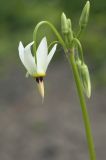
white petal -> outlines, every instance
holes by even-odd
[[[40,73],[44,72],[47,61],[47,58],[48,50],[46,37],[44,37],[41,41],[38,47],[36,55],[37,61],[37,72]]]
[[[32,46],[34,42],[32,42],[26,46],[24,52],[24,60],[25,66],[29,73],[32,75],[36,73],[36,66],[34,57],[32,56],[31,49],[31,44]]]
[[[46,70],[50,62],[53,57],[54,54],[56,50],[57,44],[55,44],[49,53],[47,59]]]
[[[32,75],[36,73],[36,66],[34,57],[32,56],[31,49],[31,44],[32,46],[34,42],[32,42],[29,44],[24,48],[22,42],[19,43],[19,49],[18,47],[19,51],[19,56],[23,64],[31,76]]]
[[[22,42],[20,42],[19,45],[18,49],[19,51],[19,56],[23,64],[24,64],[24,48]]]

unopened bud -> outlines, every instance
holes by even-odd
[[[72,42],[73,38],[73,34],[71,21],[70,19],[67,19],[68,28],[69,32],[68,37],[70,44]]]
[[[81,16],[79,21],[79,25],[81,29],[84,29],[86,26],[88,22],[89,16],[90,7],[90,3],[91,2],[87,1],[82,11]]]
[[[83,63],[83,65],[80,59],[79,58],[76,62],[78,70],[82,84],[83,90],[88,98],[90,98],[91,94],[91,84],[89,72],[87,65]]]
[[[66,15],[63,13],[62,12],[61,19],[61,29],[63,34],[67,34],[68,32],[68,27]]]
[[[71,19],[68,18],[67,20],[68,28],[72,28],[72,26]]]
[[[89,72],[88,68],[86,64],[83,64],[82,67],[81,78],[82,76],[82,81],[85,93],[88,98],[90,98],[91,94],[91,84]]]

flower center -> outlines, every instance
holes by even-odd
[[[36,82],[38,83],[43,81],[43,77],[36,77]]]

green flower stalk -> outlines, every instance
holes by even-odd
[[[87,95],[88,98],[90,98],[91,94],[91,86],[90,77],[87,65],[85,64],[83,54],[82,46],[78,38],[79,38],[82,30],[87,26],[89,14],[90,7],[90,3],[88,0],[83,10],[80,18],[79,23],[80,28],[78,34],[75,35],[78,35],[72,38],[72,35],[74,35],[72,30],[72,27],[68,27],[71,28],[71,30],[72,34],[70,36],[69,32],[64,36],[64,40],[66,44],[68,52],[65,54],[71,55],[69,56],[71,57],[67,56],[69,64],[71,65],[74,77],[77,90],[77,91],[79,98],[81,108],[82,112],[82,115],[85,127],[86,136],[89,150],[90,160],[96,160],[95,148],[94,145],[93,138],[91,130],[90,122],[86,106],[86,103],[85,98],[83,92]],[[79,60],[79,54],[77,55],[76,56],[75,50],[76,48],[79,49],[80,53],[81,61]],[[65,18],[64,24],[65,22],[67,27],[67,22]],[[63,35],[65,34],[62,31]],[[71,42],[70,44],[70,40],[71,38]],[[80,61],[76,61],[78,62],[75,61],[78,60]]]
[[[81,108],[82,112],[82,115],[84,123],[86,135],[87,141],[89,152],[90,160],[96,160],[95,148],[94,145],[93,138],[91,130],[90,122],[88,113],[86,105],[85,97],[84,97],[82,85],[78,71],[78,70],[75,60],[75,56],[74,58],[75,54],[74,49],[73,49],[71,50],[70,51],[70,64],[71,64],[74,77],[77,91],[79,98]]]

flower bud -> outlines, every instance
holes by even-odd
[[[84,29],[86,26],[88,22],[89,15],[90,7],[90,3],[91,2],[87,1],[82,11],[81,16],[79,21],[79,25],[81,29]]]
[[[68,32],[68,27],[66,15],[63,13],[62,12],[61,19],[61,29],[63,34],[67,34]]]
[[[82,66],[82,70],[81,74],[83,86],[85,93],[88,98],[90,98],[91,94],[91,84],[89,72],[88,68],[86,64],[83,64]]]
[[[72,28],[71,18],[70,20],[68,17],[67,22],[68,28]]]
[[[89,72],[87,65],[83,63],[84,64],[81,64],[81,60],[79,58],[76,62],[79,74],[81,79],[83,90],[88,98],[90,98],[91,94],[91,84]]]
[[[68,38],[70,42],[73,40],[73,34],[71,21],[70,19],[67,19],[68,30],[69,30]]]

